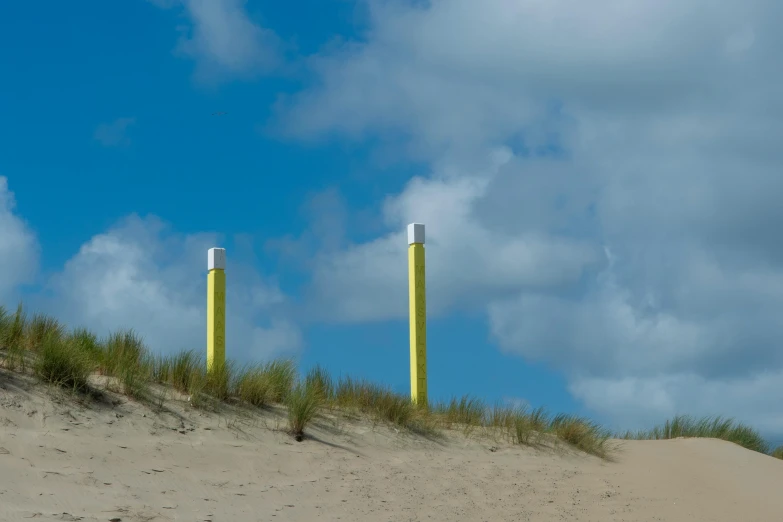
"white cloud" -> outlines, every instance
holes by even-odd
[[[433,316],[458,306],[485,301],[491,296],[527,289],[556,286],[578,281],[584,269],[599,260],[597,251],[588,244],[567,238],[546,237],[533,230],[514,235],[483,225],[476,217],[475,204],[482,199],[493,179],[513,159],[508,150],[501,149],[492,154],[486,171],[473,176],[455,174],[451,169],[445,168],[445,174],[427,179],[413,178],[401,195],[387,199],[383,212],[386,222],[395,232],[371,242],[344,250],[326,250],[317,260],[313,281],[314,307],[320,310],[323,319],[346,321],[380,320],[407,316],[407,253],[406,224],[416,221],[426,223],[426,244],[428,271],[428,308]]]
[[[23,284],[32,283],[37,274],[39,251],[38,243],[35,235],[25,222],[15,212],[15,198],[13,193],[9,190],[7,177],[0,176],[0,259],[2,259],[2,270],[0,270],[0,305],[13,306],[19,297],[18,287]]]
[[[569,386],[570,392],[593,410],[619,422],[614,427],[618,430],[635,430],[649,428],[651,419],[665,419],[677,414],[690,414],[694,412],[708,412],[712,414],[730,414],[753,423],[753,427],[777,437],[783,432],[783,415],[780,411],[779,405],[783,399],[783,389],[780,385],[783,371],[759,371],[745,378],[707,379],[691,373],[673,373],[651,378],[628,377],[609,379],[577,378]]]
[[[190,22],[188,26],[182,29],[184,33],[179,43],[177,51],[197,61],[197,77],[204,81],[212,81],[225,77],[240,77],[270,70],[280,64],[281,43],[274,32],[261,26],[250,17],[245,5],[247,0],[178,0],[166,1],[156,0],[152,2],[160,7],[167,8],[182,4]]]
[[[51,312],[73,326],[84,325],[103,335],[120,328],[132,328],[142,335],[151,349],[158,353],[170,353],[185,349],[201,350],[205,347],[206,257],[208,248],[216,246],[218,238],[212,234],[183,235],[174,233],[159,219],[130,216],[108,231],[90,239],[53,279],[49,290],[54,294],[46,305]],[[300,347],[301,337],[298,328],[277,311],[284,308],[285,299],[277,286],[265,280],[250,267],[232,259],[229,253],[227,272],[227,352],[230,357],[240,360],[256,360],[295,351]]]
[[[406,138],[411,158],[429,160],[431,172],[385,202],[382,212],[391,233],[375,240],[320,254],[313,282],[313,302],[332,320],[368,320],[405,315],[405,223],[416,220],[428,225],[429,298],[435,312],[472,304],[487,310],[492,333],[504,351],[544,362],[567,373],[573,393],[613,422],[651,422],[674,412],[733,414],[783,433],[774,398],[783,395],[783,382],[767,376],[783,372],[778,342],[783,336],[783,257],[777,224],[782,223],[783,108],[777,87],[783,80],[777,57],[783,38],[774,21],[783,18],[783,4],[772,0],[709,2],[603,0],[599,2],[516,0],[437,0],[426,2],[370,1],[370,25],[364,40],[330,49],[311,59],[319,84],[281,105],[281,125],[286,132],[304,139],[335,131],[350,138]]]
[[[130,144],[130,140],[127,134],[127,129],[135,123],[135,118],[125,118],[119,118],[108,124],[100,124],[97,128],[94,134],[94,139],[98,141],[103,145],[107,147],[122,146],[126,146]]]

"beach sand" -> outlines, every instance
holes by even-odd
[[[321,421],[309,431],[314,437],[298,443],[282,431],[286,424],[282,413],[246,414],[239,412],[208,413],[196,410],[184,402],[168,401],[169,412],[158,412],[114,395],[98,406],[78,403],[64,394],[4,373],[0,374],[0,520],[167,521],[451,521],[677,521],[774,522],[783,519],[783,462],[720,440],[623,441],[614,463],[569,450],[537,449],[512,445],[477,433],[447,432],[443,439],[429,440],[361,419]]]

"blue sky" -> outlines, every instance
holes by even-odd
[[[314,194],[336,188],[350,208],[372,208],[385,194],[402,188],[409,166],[376,167],[377,172],[368,176],[368,146],[309,146],[267,136],[263,128],[278,95],[301,88],[302,79],[263,79],[243,83],[208,85],[193,82],[194,65],[171,52],[177,41],[176,25],[183,22],[180,9],[160,10],[145,2],[108,3],[95,1],[75,7],[50,1],[44,10],[30,2],[4,8],[3,45],[23,50],[3,58],[3,69],[17,72],[4,87],[3,171],[16,198],[18,211],[35,231],[42,247],[41,266],[44,273],[56,271],[88,240],[130,214],[158,216],[179,233],[215,232],[224,236],[231,256],[231,235],[249,234],[259,269],[279,277],[283,291],[297,292],[308,276],[263,252],[266,239],[301,234],[307,227],[305,207]],[[431,395],[441,398],[469,392],[493,400],[521,397],[569,410],[576,408],[556,373],[531,367],[518,358],[503,356],[489,341],[480,317],[435,320],[430,327]],[[407,322],[398,320],[365,325],[303,324],[302,367],[320,363],[334,372],[366,377],[406,390],[408,373]],[[305,2],[297,7],[264,9],[264,19],[280,28],[280,33],[309,52],[338,35],[352,39],[361,28],[350,24],[355,6],[340,2]],[[94,137],[99,125],[133,119],[121,134],[126,143],[106,145]],[[300,20],[296,11],[319,9],[318,24]],[[406,256],[399,257],[400,269],[406,271]],[[236,357],[249,358],[254,355],[241,350]],[[142,331],[144,325],[127,325]],[[476,377],[477,370],[488,377]]]
[[[0,254],[11,263],[0,281],[0,299],[12,305],[17,300],[101,332],[134,326],[157,352],[202,346],[206,248],[223,245],[229,254],[229,353],[240,360],[295,355],[305,369],[318,362],[334,372],[367,377],[406,392],[408,372],[405,224],[416,220],[428,226],[430,396],[439,399],[468,393],[493,401],[521,399],[556,410],[590,415],[618,428],[648,426],[676,413],[727,414],[758,424],[772,438],[783,434],[779,311],[783,313],[783,264],[773,223],[782,216],[777,202],[783,110],[772,86],[783,78],[770,63],[782,41],[770,21],[781,9],[774,1],[681,4],[647,1],[625,10],[614,0],[602,0],[589,10],[566,0],[547,3],[505,1],[307,0],[292,2],[221,0],[92,0],[80,2],[11,2],[0,7],[0,190]]]

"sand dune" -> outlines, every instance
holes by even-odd
[[[97,407],[77,404],[39,386],[29,386],[6,374],[0,376],[0,519],[4,521],[42,520],[127,521],[299,521],[322,520],[361,521],[690,521],[769,522],[783,520],[783,462],[719,440],[623,441],[615,463],[569,451],[516,447],[482,436],[450,433],[442,440],[428,440],[358,420],[320,423],[310,431],[316,438],[297,443],[275,427],[283,425],[283,418],[273,413],[254,415],[204,413],[174,402],[170,412],[158,413],[123,399]]]

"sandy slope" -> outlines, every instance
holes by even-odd
[[[203,414],[183,406],[180,411],[159,415],[131,403],[84,408],[68,400],[53,400],[51,392],[27,386],[0,372],[0,520],[245,521],[309,521],[313,520],[378,521],[682,521],[772,522],[783,519],[783,462],[724,442],[712,440],[625,442],[617,463],[606,463],[589,456],[509,446],[500,442],[453,433],[443,441],[429,441],[396,433],[393,429],[356,421],[343,421],[336,427],[325,424],[314,431],[319,439],[297,443],[273,428],[280,420],[273,414],[255,417]]]

